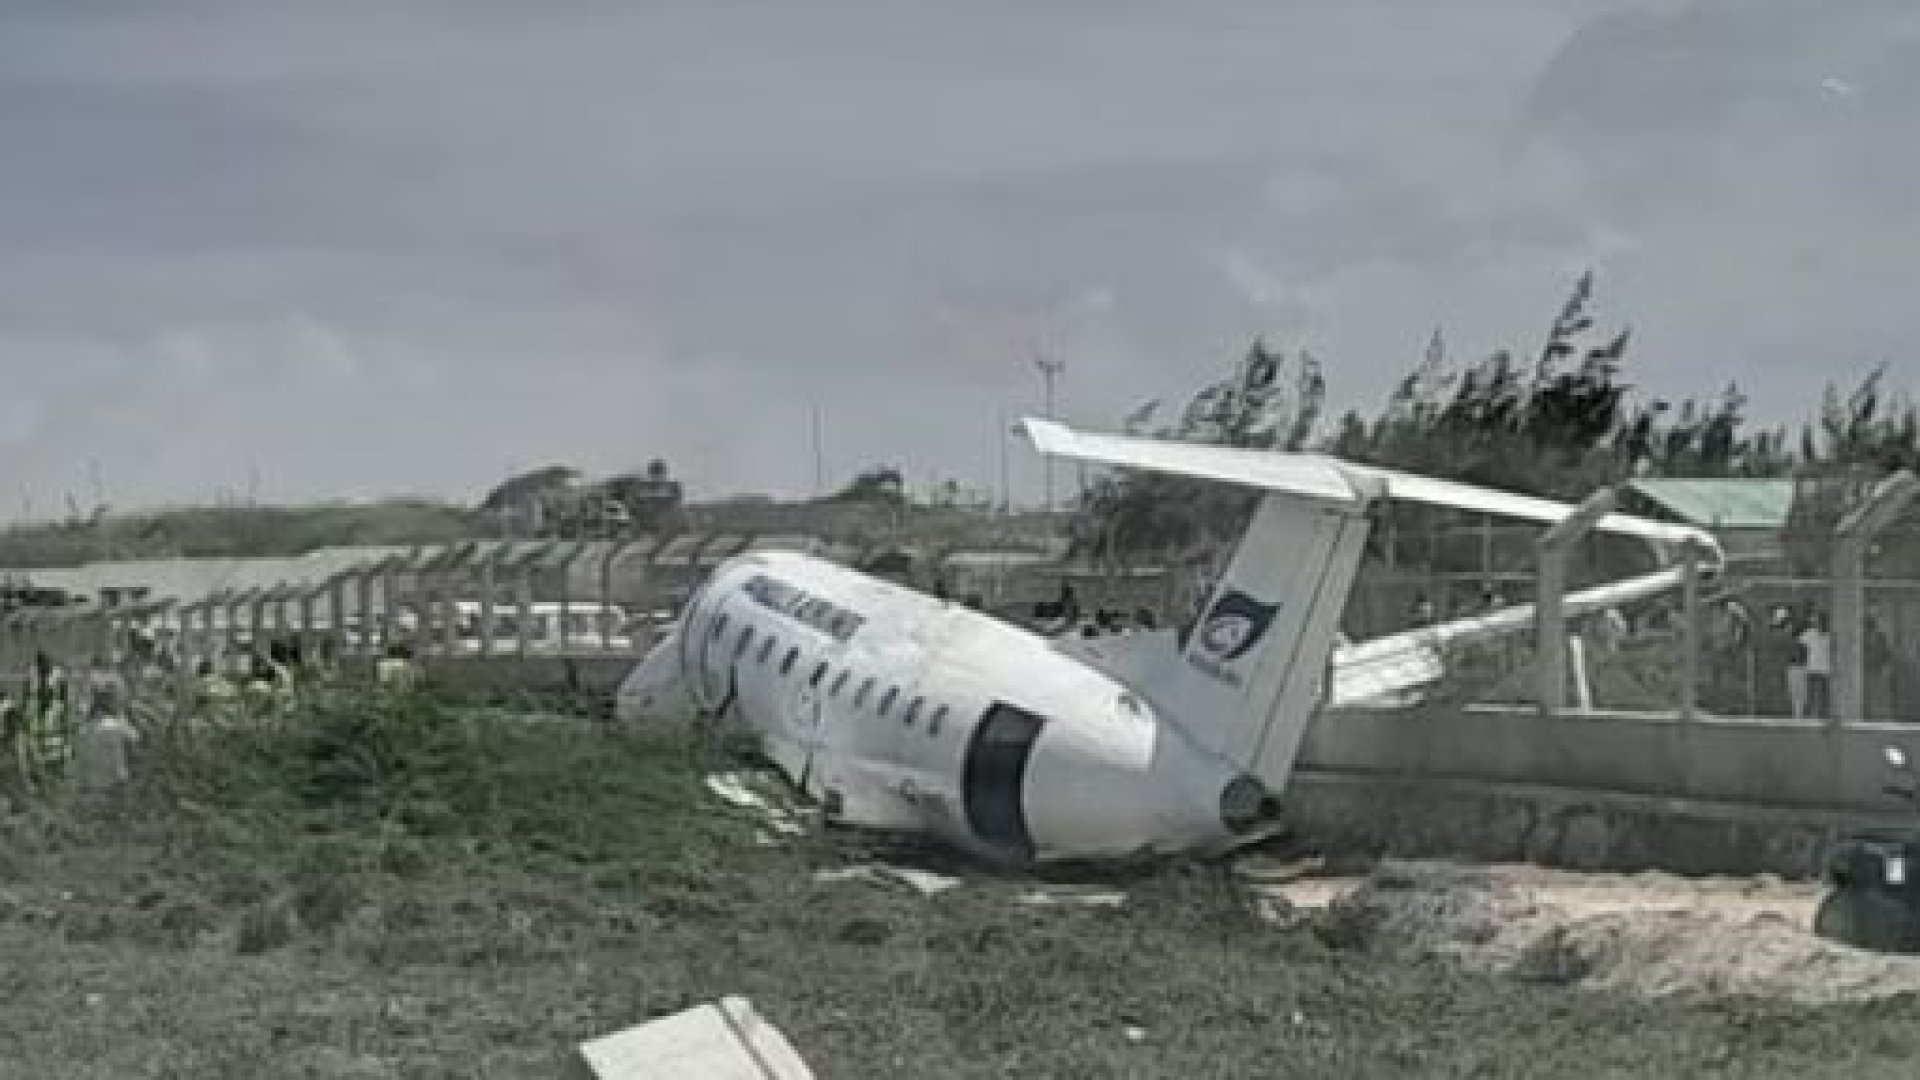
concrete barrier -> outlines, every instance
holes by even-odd
[[[1451,857],[1627,871],[1658,868],[1689,873],[1816,875],[1834,838],[1852,831],[1910,829],[1913,817],[1881,790],[1892,778],[1882,756],[1886,746],[1920,749],[1920,731],[1908,725],[1757,719],[1682,719],[1655,715],[1597,714],[1545,718],[1530,710],[1471,708],[1325,713],[1310,730],[1286,804],[1294,829],[1326,849],[1415,857]]]
[[[1655,869],[1687,874],[1775,874],[1785,878],[1817,877],[1834,839],[1857,830],[1890,830],[1911,826],[1910,818],[1884,811],[1826,811],[1656,797],[1530,785],[1424,779],[1328,775],[1307,770],[1298,773],[1285,798],[1289,829],[1311,846],[1325,852],[1415,858],[1456,858],[1479,862],[1526,862],[1572,869],[1632,872]]]
[[[1301,768],[1329,775],[1448,780],[1529,785],[1780,808],[1870,812],[1888,809],[1881,787],[1889,780],[1883,749],[1896,745],[1920,761],[1920,727],[1883,722],[1830,725],[1819,721],[1758,719],[1680,719],[1670,716],[1608,713],[1543,717],[1531,710],[1478,708],[1328,712],[1317,719],[1308,732],[1300,758]]]

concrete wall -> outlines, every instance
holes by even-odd
[[[1349,711],[1324,714],[1309,731],[1301,753],[1301,767],[1334,776],[1431,779],[1531,785],[1792,809],[1874,811],[1888,805],[1880,789],[1890,777],[1882,759],[1883,747],[1898,746],[1920,761],[1920,727],[1880,722],[1830,726],[1814,721],[1736,719],[1686,720],[1654,715],[1606,714],[1544,718],[1530,710],[1477,708],[1401,711]]]
[[[1913,814],[1881,791],[1894,777],[1881,757],[1886,746],[1899,746],[1920,761],[1920,727],[1866,722],[1837,727],[1809,721],[1722,719],[1687,722],[1657,715],[1540,716],[1529,710],[1453,709],[1324,714],[1311,729],[1287,801],[1291,827],[1319,848],[1414,857],[1452,857],[1628,871],[1658,868],[1681,872],[1817,876],[1831,842],[1850,831],[1910,829]]]
[[[1454,858],[1485,862],[1524,862],[1577,869],[1634,872],[1655,869],[1688,874],[1773,874],[1789,878],[1817,878],[1833,840],[1859,830],[1898,830],[1912,826],[1911,816],[1889,811],[1831,811],[1655,797],[1530,785],[1331,774],[1301,769],[1285,796],[1289,831],[1317,851],[1416,858]]]

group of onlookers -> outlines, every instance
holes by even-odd
[[[129,777],[128,748],[140,738],[129,718],[123,682],[91,672],[82,686],[76,686],[66,670],[44,651],[36,653],[22,691],[0,691],[0,757],[5,757],[5,774],[12,782],[5,785],[24,795],[49,795],[62,791],[72,782],[89,793],[115,789]]]
[[[159,667],[129,661],[120,671],[104,663],[93,664],[76,677],[44,650],[37,653],[20,691],[0,691],[0,794],[0,805],[66,792],[97,793],[120,789],[131,776],[130,748],[140,741],[140,729],[131,714],[134,697],[125,671],[133,671],[133,682],[174,701],[190,724],[217,727],[291,715],[303,690],[330,681],[336,672],[330,653],[306,654],[297,640],[287,639],[222,657],[200,659],[185,682]],[[407,645],[395,642],[373,669],[378,686],[403,691],[418,687],[421,675]]]
[[[1038,602],[1032,606],[1031,617],[1034,628],[1044,635],[1055,637],[1075,636],[1086,639],[1154,631],[1159,625],[1151,608],[1139,607],[1131,615],[1118,608],[1100,607],[1089,610],[1082,607],[1076,592],[1070,583],[1063,582],[1056,600]]]

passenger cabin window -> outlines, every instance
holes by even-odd
[[[843,670],[835,678],[829,690],[829,697],[837,697],[838,695],[850,679],[850,672]]]
[[[938,735],[949,712],[949,706],[941,705],[934,710],[927,726],[927,735],[932,736]]]
[[[909,705],[903,717],[903,726],[912,727],[916,720],[924,704],[924,697],[916,697]]]
[[[750,626],[743,626],[734,650],[735,659],[743,656],[754,640],[754,629]]]
[[[853,700],[853,706],[858,707],[864,706],[875,684],[874,678],[868,678],[860,686]]]
[[[818,663],[809,680],[809,686],[813,688],[819,687],[828,669],[828,665],[825,661]]]
[[[715,621],[712,626],[711,633],[711,639],[717,640],[721,637],[729,622],[730,616],[723,612]]]
[[[757,656],[757,662],[763,665],[767,662],[777,645],[777,638],[771,634],[764,639]]]
[[[797,646],[789,649],[784,658],[780,667],[779,671],[782,676],[789,674],[792,670],[799,656],[799,650]]]
[[[881,699],[878,706],[878,713],[881,717],[885,717],[898,697],[899,691],[896,686],[888,689]]]

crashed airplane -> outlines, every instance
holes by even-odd
[[[1045,638],[971,609],[798,552],[747,553],[718,566],[690,601],[677,628],[642,661],[618,691],[622,719],[684,718],[692,710],[753,736],[764,754],[837,824],[930,834],[992,860],[1014,863],[1223,852],[1271,833],[1305,728],[1321,702],[1417,681],[1439,644],[1526,626],[1520,611],[1350,646],[1334,655],[1337,626],[1363,555],[1374,504],[1394,498],[1541,522],[1559,522],[1575,510],[1564,504],[1375,468],[1320,455],[1251,451],[1075,431],[1054,422],[1029,419],[1022,428],[1040,452],[1098,464],[1159,471],[1261,490],[1257,511],[1189,634],[1145,633],[1087,643]],[[1699,530],[1610,514],[1596,528],[1665,545],[1699,544],[1711,572],[1719,563],[1718,545]],[[1678,577],[1666,572],[1568,597],[1570,614],[1586,603],[1618,603],[1675,585]]]

